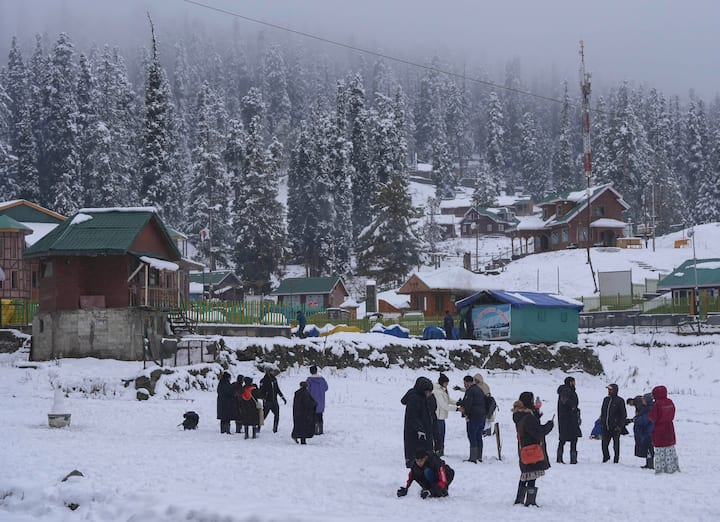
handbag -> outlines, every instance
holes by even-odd
[[[521,447],[520,454],[520,459],[523,464],[533,464],[544,460],[544,454],[541,444],[530,444],[525,446]]]
[[[545,457],[541,444],[537,443],[520,446],[520,432],[519,428],[516,432],[518,440],[518,444],[520,447],[520,460],[522,464],[534,464],[543,461]],[[524,422],[524,418],[521,422]]]

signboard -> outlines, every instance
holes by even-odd
[[[472,308],[473,338],[481,340],[491,340],[508,339],[510,335],[511,305],[507,304],[499,304],[497,305],[488,305],[476,306]]]

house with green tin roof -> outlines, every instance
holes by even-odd
[[[282,281],[277,289],[273,290],[270,295],[277,297],[278,302],[291,306],[303,307],[307,309],[339,307],[350,295],[340,277],[334,276],[330,277],[288,278]]]
[[[694,288],[698,288],[701,308],[701,312],[708,310],[708,301],[717,303],[720,296],[720,258],[708,258],[704,259],[688,259],[659,281],[658,292],[671,292],[673,301],[677,303],[689,303],[692,315],[696,313],[695,309]]]
[[[541,215],[521,218],[511,236],[513,253],[543,252],[571,248],[584,248],[588,246],[615,246],[617,238],[624,236],[627,225],[622,214],[630,208],[612,183],[553,195],[536,204],[543,210]],[[516,248],[515,239],[520,243]]]
[[[205,270],[203,271],[191,271],[190,276],[191,294],[196,293],[192,290],[197,288],[204,296],[224,300],[242,300],[244,296],[242,281],[232,270],[215,270],[211,271]]]
[[[0,299],[13,299],[18,306],[17,310],[25,310],[25,306],[19,306],[20,302],[38,302],[38,262],[22,258],[25,250],[67,219],[63,216],[29,201],[21,199],[0,202],[0,269],[5,275],[0,282]],[[26,325],[25,313],[10,315],[11,310],[8,306],[3,314],[4,318],[1,324]]]
[[[462,218],[460,225],[461,237],[473,237],[477,235],[483,236],[488,235],[510,235],[517,225],[519,221],[510,209],[503,207],[498,208],[492,207],[475,207],[469,209]]]
[[[90,356],[135,359],[143,357],[143,340],[164,334],[165,315],[189,297],[189,264],[183,259],[169,230],[153,207],[132,208],[93,208],[83,209],[24,251],[24,258],[39,261],[39,310],[33,323],[33,356],[40,359],[56,357]]]

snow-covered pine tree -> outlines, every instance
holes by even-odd
[[[361,233],[358,239],[361,246],[358,252],[358,272],[376,277],[379,284],[400,283],[412,268],[420,262],[421,241],[415,229],[417,216],[408,191],[409,181],[405,167],[406,142],[401,131],[405,125],[405,114],[403,94],[398,88],[394,101],[384,96],[378,97],[378,115],[375,128],[376,146],[374,162],[380,182],[373,199],[373,220]]]
[[[302,121],[295,146],[292,152],[288,172],[288,194],[287,199],[288,211],[287,222],[290,252],[294,258],[307,266],[309,257],[307,250],[309,246],[305,239],[308,235],[308,229],[314,225],[315,218],[310,211],[309,206],[314,197],[311,191],[312,186],[310,182],[314,174],[315,156],[315,149],[313,142],[312,129],[307,121]]]
[[[173,157],[175,149],[174,118],[168,83],[165,72],[160,63],[154,29],[151,22],[152,42],[151,58],[148,65],[145,92],[145,113],[142,134],[142,147],[140,157],[140,195],[143,205],[155,207],[170,226],[178,226],[182,219],[182,207],[176,206],[181,197],[179,190],[182,181],[173,170]]]
[[[101,192],[109,183],[108,176],[110,172],[109,158],[104,147],[110,140],[109,131],[106,124],[101,121],[98,113],[99,97],[97,86],[97,79],[92,65],[85,54],[80,54],[78,62],[78,74],[76,95],[77,103],[77,138],[79,161],[79,177],[82,190],[81,200],[84,207],[98,207],[111,202],[101,202]]]
[[[443,140],[438,140],[433,144],[432,167],[432,178],[435,185],[435,194],[437,199],[453,199],[455,195],[456,181],[449,150],[448,144]]]
[[[230,223],[229,206],[230,202],[229,193],[230,188],[223,154],[226,143],[224,132],[224,105],[217,95],[209,86],[208,82],[204,82],[198,94],[195,111],[196,131],[196,145],[192,152],[191,180],[187,210],[187,219],[188,231],[201,256],[214,271],[219,266],[229,266],[231,247],[228,235]]]
[[[553,173],[554,188],[557,193],[568,192],[582,187],[580,176],[580,170],[576,160],[576,154],[573,146],[572,137],[572,130],[570,98],[568,92],[567,82],[565,80],[562,112],[560,126],[560,132],[554,148]]]
[[[500,100],[495,92],[491,92],[489,96],[487,109],[488,113],[487,120],[488,124],[487,135],[486,160],[489,169],[489,173],[491,177],[499,182],[504,180],[505,172],[504,139],[505,129],[503,108]]]
[[[477,173],[475,187],[472,198],[474,207],[481,208],[496,207],[499,194],[499,184],[497,179],[493,176],[492,171],[486,161],[482,161],[479,166]]]
[[[467,162],[471,154],[472,144],[469,138],[469,124],[467,114],[467,102],[465,94],[454,82],[449,82],[447,89],[447,106],[445,118],[445,122],[447,141],[450,148],[450,156],[457,161],[461,175],[465,173]]]
[[[433,145],[436,141],[445,139],[446,130],[445,129],[443,95],[443,82],[437,69],[441,67],[439,57],[434,57],[426,73],[421,80],[415,110],[415,150],[419,161],[430,162],[433,154]]]
[[[270,278],[277,270],[283,257],[285,242],[285,232],[283,220],[283,205],[277,201],[279,168],[282,154],[280,143],[275,140],[267,151],[263,143],[263,132],[261,117],[257,115],[252,118],[247,130],[241,179],[235,188],[239,197],[234,202],[233,228],[234,256],[236,270],[241,276],[244,284],[258,293],[266,293],[270,288]]]
[[[521,144],[519,160],[519,178],[525,189],[536,201],[540,201],[546,194],[548,189],[548,169],[543,157],[543,149],[545,145],[545,138],[534,117],[532,112],[528,111],[523,114],[520,124]]]
[[[44,156],[40,162],[38,171],[40,204],[62,214],[70,215],[78,209],[81,201],[82,188],[79,176],[80,172],[80,161],[78,149],[77,120],[77,106],[75,93],[76,77],[76,68],[73,62],[74,48],[67,33],[61,33],[53,49],[48,64],[47,81],[42,91],[41,117],[43,140],[45,144]]]
[[[352,210],[353,238],[356,240],[361,230],[369,224],[371,219],[371,197],[375,184],[370,163],[371,161],[369,144],[368,113],[365,107],[365,92],[360,74],[356,74],[348,83],[347,104],[347,114],[350,138],[352,144],[352,148],[350,161],[353,167],[352,178],[352,195],[353,199]]]
[[[647,141],[647,136],[636,114],[636,108],[632,103],[628,83],[623,83],[617,93],[616,104],[610,128],[609,140],[611,145],[610,151],[610,180],[621,194],[630,207],[631,216],[634,222],[638,223],[642,222],[643,194],[644,189],[651,181],[651,161],[652,151]]]
[[[13,167],[15,162],[11,152],[11,148],[9,142],[9,132],[11,116],[10,110],[8,107],[12,101],[6,92],[2,82],[0,82],[0,200],[8,200],[16,198],[20,190],[15,176]]]
[[[281,48],[277,45],[271,45],[263,57],[262,69],[263,77],[263,95],[267,108],[267,134],[277,136],[283,141],[288,134],[291,118],[291,105],[288,93],[287,78],[287,72]]]
[[[709,177],[708,168],[708,129],[703,100],[692,97],[689,104],[686,118],[685,141],[686,164],[685,169],[686,174],[684,186],[685,190],[685,200],[688,204],[689,218],[695,223],[701,222],[701,217],[699,209],[700,200],[705,197],[702,192],[707,186],[702,186],[703,180]]]
[[[347,97],[348,93],[344,82],[338,81],[337,85],[335,118],[333,131],[334,135],[331,147],[331,167],[332,199],[335,209],[335,215],[333,235],[333,249],[330,266],[331,274],[346,275],[350,273],[351,254],[353,249],[352,208],[353,204],[352,185],[353,170],[352,157],[352,143],[348,136],[348,101]]]

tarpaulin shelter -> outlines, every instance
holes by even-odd
[[[576,300],[555,294],[523,291],[484,290],[454,303],[462,318],[470,320],[471,324],[465,324],[466,329],[471,330],[473,339],[486,340],[507,340],[511,342],[552,343],[560,341],[577,343],[579,317],[579,313],[583,308],[583,304]]]

